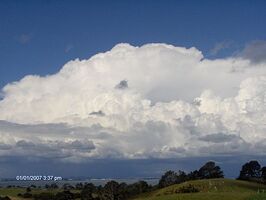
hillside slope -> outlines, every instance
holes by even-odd
[[[148,193],[142,195],[134,199],[137,200],[266,200],[266,185],[249,182],[235,180],[225,179],[212,179],[208,180],[202,180],[190,181],[180,184],[174,185]],[[200,191],[196,193],[176,193],[181,188],[189,185],[191,185]]]

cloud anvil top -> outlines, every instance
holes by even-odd
[[[194,156],[254,154],[265,154],[266,144],[265,130],[266,112],[266,61],[254,62],[249,58],[240,55],[221,59],[206,59],[199,49],[179,47],[166,44],[148,44],[138,47],[127,44],[118,44],[109,51],[95,55],[87,60],[73,60],[65,64],[59,72],[54,74],[45,76],[29,75],[18,81],[6,85],[3,89],[3,98],[0,102],[0,147],[2,156],[15,155],[25,155],[29,157],[47,157],[72,162],[80,162],[92,158],[170,158]]]

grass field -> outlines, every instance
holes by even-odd
[[[176,185],[171,186],[148,193],[141,195],[133,200],[266,200],[266,185],[262,185],[260,184],[242,181],[233,180],[225,179],[212,179],[210,180],[205,180],[191,181],[184,183]],[[182,194],[176,192],[179,188],[189,184],[192,185],[201,192],[196,193],[192,193]],[[265,193],[264,195],[263,190]]]
[[[161,189],[156,190],[152,192],[143,194],[133,200],[266,200],[266,185],[259,184],[250,182],[241,181],[226,179],[212,179],[210,180],[203,180],[191,181],[176,185],[171,186]],[[27,190],[24,188],[0,188],[0,196],[9,196],[13,200],[21,200],[24,198],[20,198],[16,195],[19,193],[23,193]],[[187,194],[175,193],[178,189],[189,184],[192,185],[200,191],[197,193],[185,193]],[[50,190],[40,189],[32,189],[32,193],[34,194],[42,192],[47,192],[56,193],[63,190],[57,189]],[[76,190],[72,192],[77,192]]]

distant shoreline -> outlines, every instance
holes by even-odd
[[[78,183],[83,183],[87,182],[92,183],[97,186],[102,185],[104,185],[109,181],[113,180],[119,182],[119,183],[124,182],[128,184],[130,184],[136,182],[140,180],[146,181],[147,183],[151,185],[155,185],[158,184],[159,178],[155,178],[150,177],[146,178],[91,178],[77,179],[71,178],[65,179],[58,181],[19,181],[15,179],[4,179],[0,180],[0,187],[14,186],[25,187],[29,186],[30,185],[34,185],[43,187],[44,186],[47,184],[55,183],[59,186],[61,186],[67,183],[73,185],[77,184]]]

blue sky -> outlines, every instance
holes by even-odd
[[[11,82],[0,95],[0,177],[12,177],[23,174],[30,175],[39,173],[66,176],[121,177],[158,176],[168,169],[194,170],[209,160],[216,160],[223,168],[227,177],[237,176],[240,165],[251,159],[259,159],[265,166],[266,142],[265,135],[266,83],[266,1],[262,0],[194,0],[141,0],[92,1],[78,0],[32,0],[16,1],[0,0],[0,88]],[[100,52],[104,52],[92,59],[88,59]]]
[[[215,57],[227,56],[243,48],[245,44],[255,40],[266,40],[266,2],[262,0],[222,1],[203,0],[199,1],[170,0],[166,1],[159,0],[155,1],[150,0],[138,1],[129,0],[125,1],[118,0],[114,1],[83,1],[57,0],[59,1],[39,0],[11,1],[3,0],[0,3],[0,88],[10,82],[18,80],[28,74],[48,75],[57,72],[67,61],[77,58],[88,58],[96,53],[109,50],[117,43],[125,42],[135,45],[141,45],[146,43],[155,42],[167,43],[179,46],[190,47],[194,46],[201,50],[206,57],[214,57],[210,53],[217,43],[228,43],[227,48],[219,51]]]

